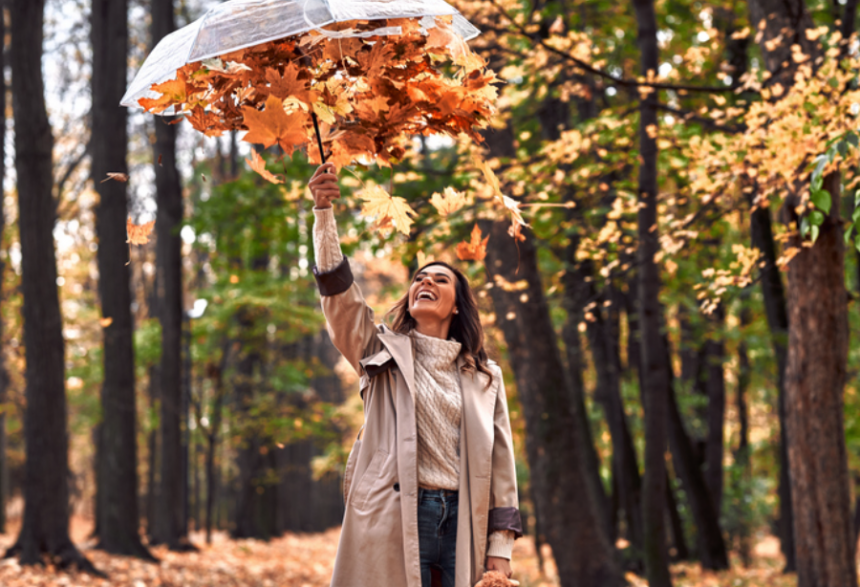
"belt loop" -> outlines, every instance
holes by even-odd
[[[424,488],[420,487],[418,489],[418,502],[421,502],[423,499],[424,492]]]

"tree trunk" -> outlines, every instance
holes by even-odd
[[[93,50],[92,81],[92,132],[90,146],[92,179],[99,196],[96,217],[98,246],[99,291],[103,317],[112,321],[103,328],[104,346],[104,378],[101,395],[102,419],[99,432],[97,484],[99,548],[115,554],[131,555],[154,560],[140,540],[138,511],[135,376],[128,247],[126,241],[127,196],[125,183],[116,181],[102,182],[109,172],[126,173],[126,109],[119,104],[126,85],[128,39],[127,0],[93,0],[91,15],[91,37]]]
[[[705,466],[704,475],[717,519],[719,520],[721,508],[723,491],[724,422],[725,416],[725,383],[723,365],[725,358],[725,347],[721,333],[712,336],[705,342],[703,371],[706,376],[704,387],[708,397],[707,420],[707,435],[705,443],[704,460]],[[709,326],[714,330],[721,330],[725,321],[725,307],[720,303],[708,320]]]
[[[622,585],[624,580],[616,563],[596,507],[597,496],[581,480],[586,473],[585,450],[578,418],[569,399],[568,387],[541,283],[534,240],[530,235],[518,245],[507,233],[507,223],[481,221],[481,227],[495,244],[487,250],[486,267],[491,282],[496,274],[512,282],[524,279],[528,285],[524,291],[508,292],[497,286],[491,289],[497,320],[507,343],[509,360],[515,375],[518,395],[526,422],[526,446],[537,511],[553,513],[541,517],[542,530],[552,548],[558,569],[560,584],[564,587],[579,585]]]
[[[778,525],[782,552],[786,560],[784,572],[792,572],[796,569],[793,514],[790,479],[790,464],[788,460],[785,411],[785,373],[787,361],[787,345],[789,325],[782,277],[776,263],[776,248],[773,236],[770,209],[765,207],[758,207],[753,210],[750,217],[750,227],[752,244],[761,252],[763,262],[760,281],[771,340],[777,365],[778,417],[780,428],[778,493],[780,512]]]
[[[802,247],[797,235],[789,243],[801,249],[788,265],[788,307],[790,324],[786,378],[786,419],[794,514],[798,579],[799,587],[828,586],[855,587],[857,583],[855,548],[852,538],[847,460],[843,420],[843,401],[848,345],[847,295],[844,282],[844,251],[840,213],[841,177],[839,173],[832,173],[824,179],[824,187],[831,195],[833,206],[821,228],[818,240],[813,247]]]
[[[69,537],[68,439],[65,388],[64,342],[57,284],[57,273],[53,234],[56,212],[52,196],[52,157],[53,139],[45,105],[42,66],[44,0],[14,0],[11,4],[11,22],[12,26],[11,63],[14,82],[12,91],[15,130],[15,158],[18,194],[20,243],[22,258],[21,288],[23,295],[24,340],[26,356],[26,408],[24,416],[24,433],[26,449],[24,492],[25,503],[23,524],[16,542],[5,555],[20,554],[20,564],[42,564],[42,554],[49,554],[60,567],[74,565],[96,573],[91,563],[76,549]]]
[[[674,555],[675,559],[681,561],[688,560],[690,556],[685,537],[682,518],[681,519],[675,492],[667,471],[666,490],[666,500],[673,544],[675,551]]]
[[[156,266],[158,289],[158,309],[162,331],[161,376],[160,395],[161,403],[160,426],[160,487],[151,542],[167,544],[170,549],[184,550],[189,548],[185,518],[185,501],[188,479],[183,474],[182,414],[183,410],[182,383],[182,276],[181,239],[179,235],[183,212],[181,183],[176,165],[176,125],[167,124],[171,121],[157,116],[155,123],[154,161],[162,161],[154,165],[155,175],[157,212],[156,223]],[[173,0],[152,0],[152,46],[175,29]]]
[[[699,555],[703,568],[711,570],[728,569],[728,555],[711,495],[693,450],[691,441],[685,430],[681,414],[678,407],[671,378],[668,387],[669,406],[668,424],[669,438],[675,471],[681,481],[696,524]],[[668,360],[668,348],[664,346]]]
[[[660,276],[654,257],[659,250],[657,223],[657,147],[655,139],[648,135],[648,127],[656,128],[658,121],[656,108],[658,92],[652,92],[640,101],[640,119],[639,140],[640,146],[638,240],[639,316],[642,393],[645,423],[645,470],[642,494],[644,559],[648,581],[652,587],[666,587],[672,584],[668,566],[665,524],[666,467],[664,457],[667,444],[666,432],[667,406],[666,392],[669,384],[669,367],[662,334],[662,309],[659,302]],[[657,27],[653,0],[633,0],[638,28],[638,42],[641,55],[641,70],[643,75],[656,75],[658,67]]]
[[[742,339],[738,347],[738,356],[739,368],[736,397],[736,408],[738,413],[739,429],[739,438],[738,447],[735,453],[735,465],[738,470],[736,474],[737,486],[734,492],[736,496],[743,496],[751,478],[749,434],[749,413],[746,394],[749,385],[751,369],[748,355],[746,342]],[[741,497],[739,504],[733,517],[737,520],[736,534],[738,539],[737,548],[743,564],[748,568],[751,564],[751,531],[748,518],[751,512],[745,500]],[[742,329],[750,323],[750,313],[747,307],[742,307],[740,314],[740,325]]]
[[[5,74],[5,40],[6,36],[5,15],[5,9],[0,5],[0,51],[0,187],[5,177],[5,150],[6,96],[7,88]],[[7,444],[6,431],[6,419],[5,412],[0,412],[0,534],[5,533],[6,529],[6,506],[9,488],[8,471],[6,455]],[[4,347],[0,344],[0,404],[4,404],[7,400],[7,392],[9,384],[9,375],[6,366]],[[4,297],[2,289],[6,265],[4,256],[0,254],[0,308],[2,308]],[[6,224],[5,209],[4,205],[0,201],[0,243],[3,243]],[[0,312],[0,342],[4,339],[4,323]],[[4,191],[0,188],[0,194]]]

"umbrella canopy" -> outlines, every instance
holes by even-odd
[[[140,98],[153,98],[159,95],[151,90],[151,86],[174,78],[178,69],[185,65],[275,40],[315,30],[327,36],[350,37],[363,37],[400,34],[400,27],[381,27],[372,31],[357,32],[352,30],[330,32],[320,28],[330,24],[351,21],[372,21],[386,19],[431,17],[420,20],[422,29],[432,28],[435,24],[434,16],[452,16],[451,30],[467,42],[480,33],[455,8],[442,0],[231,0],[216,6],[199,19],[163,38],[148,57],[123,96],[121,104],[128,107],[138,107]],[[174,114],[172,107],[159,113]]]

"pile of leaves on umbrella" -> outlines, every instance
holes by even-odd
[[[403,157],[410,136],[420,134],[467,135],[477,142],[484,140],[479,133],[495,112],[497,77],[453,29],[451,16],[436,16],[430,26],[421,26],[416,18],[338,22],[323,31],[317,29],[185,65],[177,71],[176,79],[151,86],[160,96],[138,100],[147,111],[158,113],[173,107],[173,113],[183,113],[194,128],[209,136],[218,136],[224,131],[247,130],[244,141],[269,147],[277,144],[286,156],[304,147],[312,164],[322,162],[314,134],[315,114],[326,158],[338,168],[356,161],[390,167]],[[256,171],[271,182],[280,183],[279,177],[266,170],[262,158],[255,154],[250,162]],[[382,27],[402,27],[400,35],[346,36],[371,32]]]

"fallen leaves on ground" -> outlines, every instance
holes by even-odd
[[[89,538],[93,522],[76,515],[71,524],[72,539],[97,568],[110,574],[107,580],[74,571],[60,571],[50,567],[21,567],[15,559],[0,560],[0,586],[9,587],[328,587],[341,528],[334,528],[321,533],[287,534],[267,542],[249,539],[231,540],[225,531],[213,532],[213,543],[206,546],[203,532],[191,532],[191,540],[199,552],[173,553],[162,547],[154,547],[151,552],[161,560],[156,564],[146,563],[135,558],[110,555],[91,548],[93,543]],[[784,560],[780,554],[778,539],[770,535],[760,537],[754,548],[750,568],[744,568],[736,555],[732,557],[733,568],[719,573],[703,571],[697,563],[677,563],[672,566],[673,587],[797,587],[796,575],[782,575]],[[532,537],[526,535],[515,542],[512,565],[515,577],[523,587],[558,587],[557,574],[549,546],[543,545],[544,568],[541,572]],[[9,532],[0,535],[0,549],[4,550],[14,543],[20,523],[11,522]],[[646,579],[627,573],[631,587],[648,587]]]

